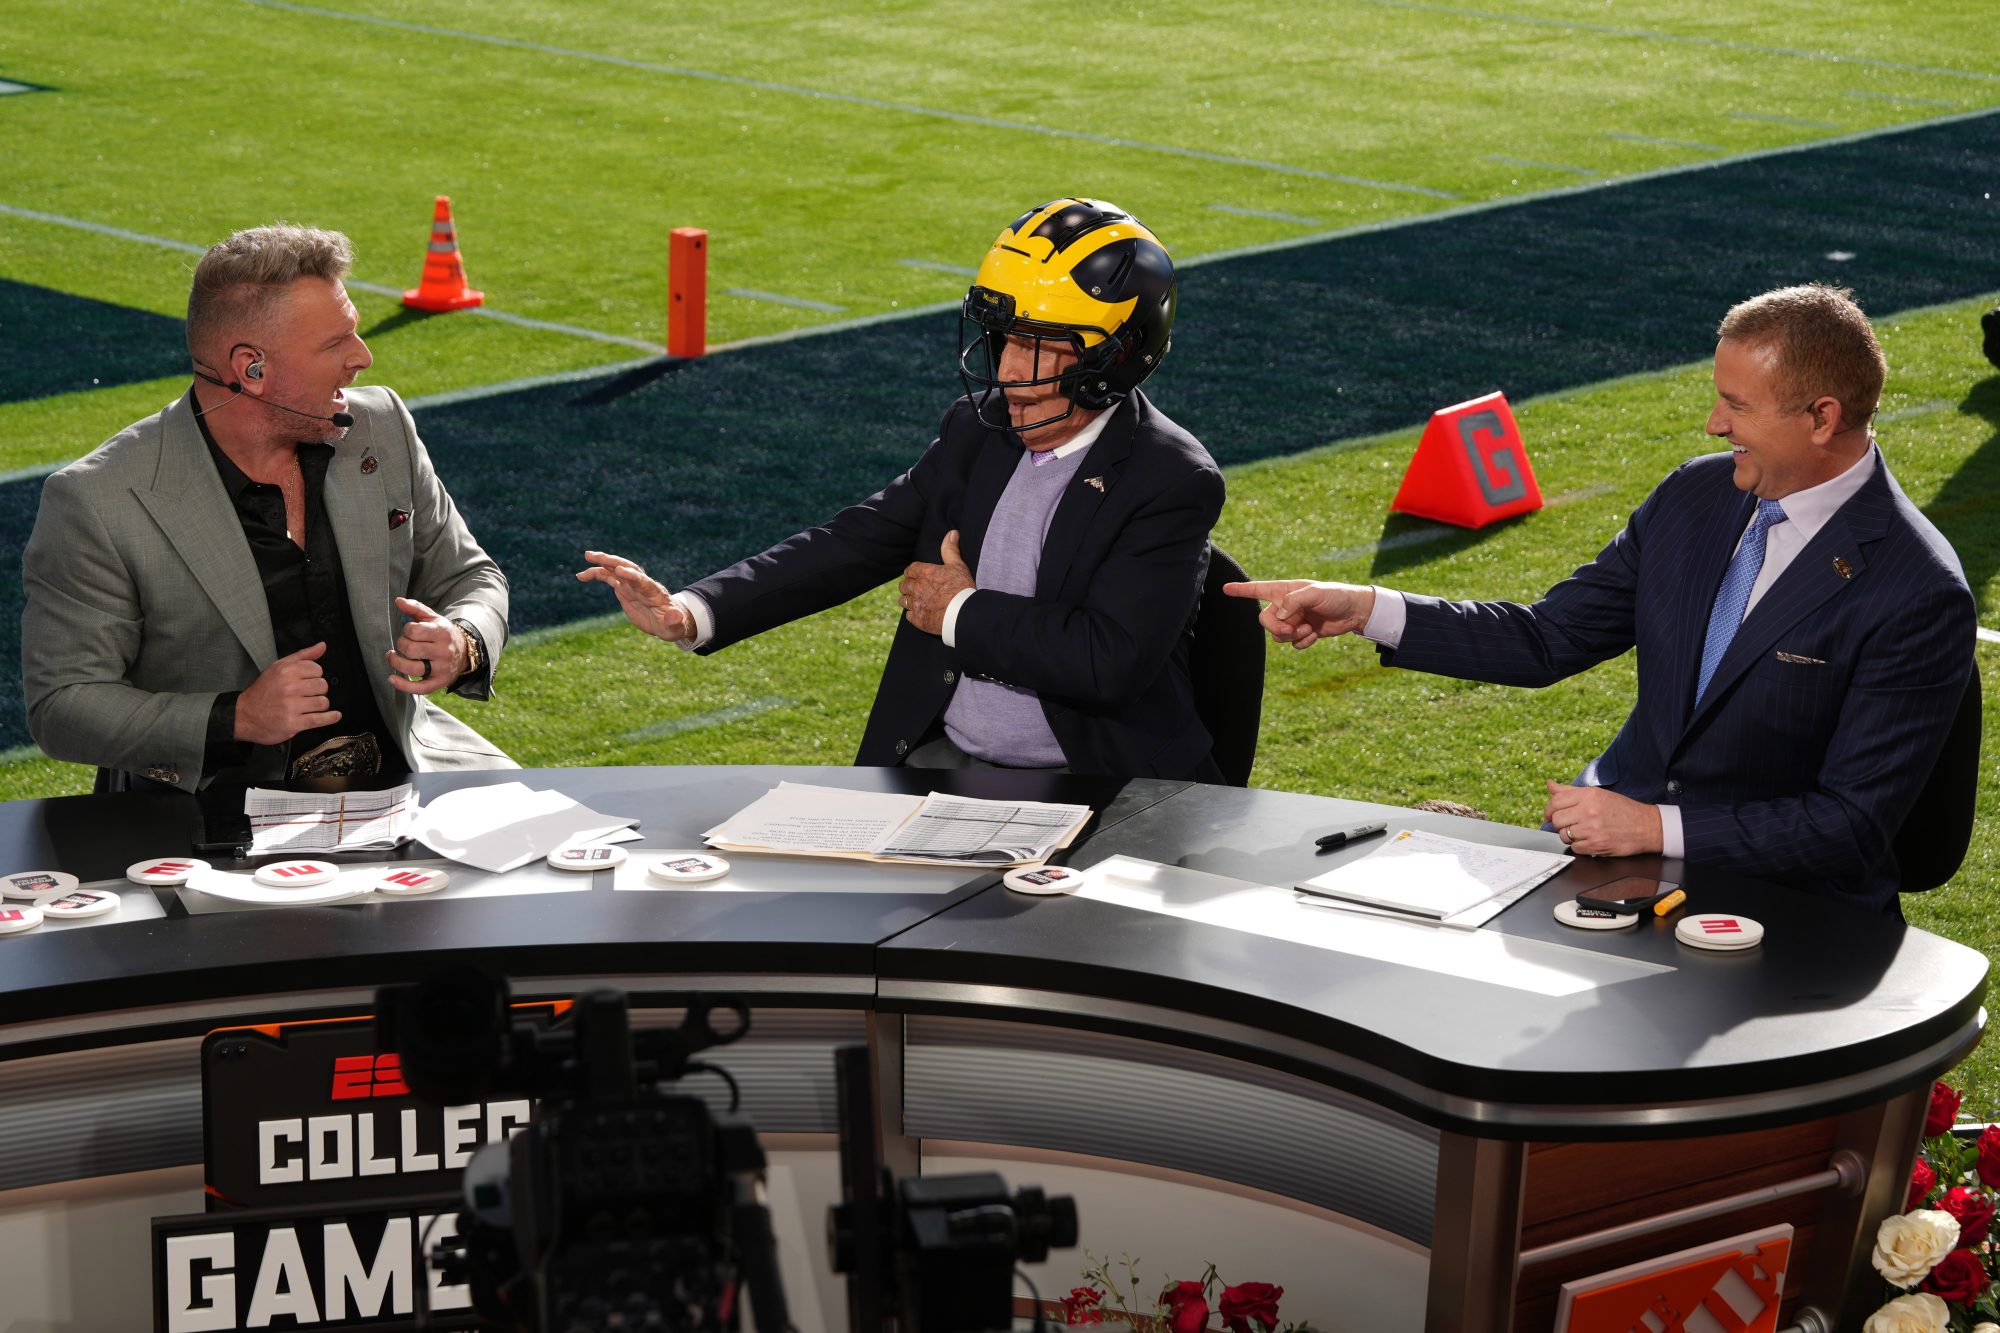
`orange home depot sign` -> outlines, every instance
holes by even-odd
[[[1437,411],[1428,423],[1391,506],[1392,511],[1475,529],[1501,519],[1542,508],[1543,500],[1505,395],[1497,392]]]

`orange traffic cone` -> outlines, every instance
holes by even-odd
[[[403,305],[430,312],[446,312],[482,305],[484,292],[468,288],[455,235],[448,196],[437,196],[430,240],[418,289],[403,291]]]

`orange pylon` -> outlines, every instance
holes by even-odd
[[[445,312],[478,306],[483,303],[483,292],[468,287],[456,239],[448,196],[437,196],[430,239],[418,288],[404,291],[402,301],[405,306],[431,312]]]

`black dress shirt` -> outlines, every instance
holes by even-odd
[[[339,551],[324,504],[324,476],[335,451],[331,445],[305,442],[296,447],[304,489],[306,544],[302,550],[287,533],[284,494],[279,486],[251,481],[217,445],[201,421],[204,438],[224,488],[236,512],[257,567],[267,603],[276,653],[281,658],[323,641],[328,645],[319,661],[327,684],[328,706],[342,715],[336,724],[299,733],[287,744],[288,764],[332,737],[373,733],[381,750],[384,778],[408,772],[408,761],[375,702],[369,672],[388,672],[388,662],[363,662],[350,610]],[[205,749],[205,768],[216,775],[247,762],[250,747],[233,736],[238,692],[219,694],[211,711]]]

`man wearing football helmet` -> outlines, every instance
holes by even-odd
[[[1177,291],[1171,258],[1150,230],[1105,201],[1066,197],[1030,210],[1000,232],[961,305],[959,371],[964,388],[923,456],[878,494],[749,559],[673,593],[628,559],[592,550],[579,580],[609,583],[634,625],[701,654],[848,600],[901,573],[899,625],[855,762],[866,765],[993,766],[1220,781],[1188,678],[1190,633],[1205,577],[1209,533],[1224,501],[1223,478],[1205,449],[1138,391],[1169,351]]]

